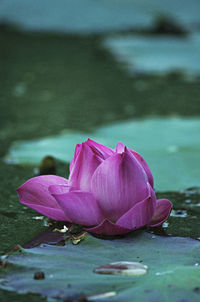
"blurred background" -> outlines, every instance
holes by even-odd
[[[89,137],[113,148],[119,140],[142,154],[152,170],[155,180],[155,190],[160,191],[180,191],[192,187],[198,187],[200,183],[199,163],[200,159],[200,0],[58,0],[0,0],[0,130],[1,158],[0,167],[3,178],[0,185],[1,199],[0,221],[2,230],[0,235],[6,237],[9,228],[10,240],[3,240],[2,252],[15,242],[27,241],[28,233],[22,231],[25,223],[32,236],[38,232],[41,221],[27,219],[33,216],[33,211],[19,205],[15,189],[29,178],[34,176],[44,156],[51,155],[56,159],[58,168],[56,173],[66,177],[66,165],[72,158],[76,143],[82,142]],[[16,228],[21,231],[16,233]]]

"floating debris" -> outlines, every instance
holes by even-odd
[[[43,220],[44,218],[44,216],[33,216],[32,219],[37,220]]]
[[[6,268],[8,264],[9,263],[5,260],[1,260],[0,258],[0,268]]]
[[[49,155],[47,156],[45,156],[42,161],[39,167],[39,174],[42,175],[46,175],[51,174],[55,175],[56,173],[56,162],[54,158],[55,157],[53,157]]]
[[[162,226],[163,228],[167,228],[169,225],[169,223],[168,222],[164,222]]]
[[[78,234],[73,234],[71,238],[72,242],[72,244],[77,245],[78,244],[85,239],[87,235],[85,231],[84,233],[80,234],[76,235]]]
[[[87,301],[97,301],[95,300],[110,298],[115,296],[118,294],[114,291],[112,291],[110,292],[102,293],[90,296],[87,297]]]
[[[108,264],[98,267],[93,270],[94,273],[103,274],[113,275],[132,276],[140,276],[146,274],[147,272],[148,267],[138,262],[134,262],[120,261],[121,262],[116,262]]]
[[[44,272],[40,271],[42,272],[35,272],[34,277],[35,280],[41,280],[45,279],[45,275]]]
[[[190,199],[186,199],[185,202],[186,203],[191,203],[191,200]]]
[[[51,225],[46,218],[45,216],[45,219],[43,221],[43,226],[47,227],[51,226]]]
[[[184,218],[188,216],[186,210],[172,210],[170,216],[175,217]]]
[[[23,252],[23,248],[19,245],[16,245],[13,249],[14,252],[19,252],[19,253]]]
[[[69,229],[69,231],[71,234],[78,235],[82,234],[82,230],[83,230],[82,226],[76,224],[72,224]]]
[[[65,233],[70,229],[68,228],[64,225],[62,229],[55,228],[53,231],[54,232]]]
[[[159,276],[167,274],[170,274],[174,272],[170,270],[169,271],[159,272],[158,272],[154,275]]]

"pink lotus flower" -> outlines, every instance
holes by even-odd
[[[45,175],[32,178],[17,189],[20,202],[34,209],[44,215],[56,220],[67,221],[82,225],[87,231],[98,234],[112,235],[123,234],[147,225],[155,227],[161,225],[169,216],[172,206],[171,202],[166,199],[157,200],[153,188],[153,178],[150,170],[147,164],[142,157],[135,151],[125,147],[122,143],[118,143],[114,150],[88,139],[87,141],[76,146],[74,157],[70,164],[70,174],[68,179],[53,175]]]

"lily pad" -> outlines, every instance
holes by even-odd
[[[141,153],[150,166],[155,179],[155,188],[160,191],[182,190],[194,186],[199,186],[200,180],[200,176],[198,163],[200,162],[200,119],[168,118],[151,118],[153,119],[136,120],[117,123],[96,129],[94,133],[80,133],[69,131],[64,131],[60,134],[56,136],[44,138],[32,141],[22,141],[13,144],[6,158],[6,162],[21,164],[39,164],[43,157],[47,155],[51,155],[63,161],[70,162],[72,158],[76,144],[86,140],[89,137],[101,143],[114,148],[119,141]]]
[[[194,239],[177,237],[163,237],[141,232],[135,232],[121,239],[112,240],[108,240],[96,238],[89,235],[78,245],[74,245],[69,242],[64,246],[53,246],[45,244],[41,246],[29,249],[22,249],[18,255],[11,255],[4,259],[8,263],[7,268],[2,269],[0,288],[21,293],[33,292],[42,294],[44,296],[59,299],[66,299],[72,296],[76,296],[83,295],[89,297],[103,293],[116,292],[116,295],[106,301],[161,301],[169,301],[173,302],[182,301],[199,301],[200,290],[199,286],[200,270],[199,260],[200,246],[200,242]],[[121,261],[134,262],[138,262],[148,267],[147,273],[139,276],[118,275],[99,274],[93,272],[99,267]],[[42,278],[35,278],[39,276]]]
[[[145,37],[130,35],[112,36],[105,39],[104,46],[111,51],[117,61],[123,63],[131,75],[146,74],[164,74],[172,72],[183,72],[189,75],[193,75],[200,76],[200,66],[196,62],[200,60],[200,33],[196,33],[184,38],[180,38],[160,36],[152,36]]]
[[[56,2],[53,0],[45,0],[41,1],[31,0],[0,0],[0,18],[6,21],[14,22],[20,25],[27,30],[49,30],[66,32],[87,33],[97,33],[112,30],[116,30],[142,27],[149,26],[153,21],[156,15],[165,13],[173,16],[190,28],[195,26],[199,21],[199,14],[200,6],[198,0],[182,0],[180,5],[180,0],[162,0],[162,4],[160,0],[108,0],[103,0],[99,1],[91,0],[60,0]]]

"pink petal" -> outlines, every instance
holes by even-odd
[[[92,178],[92,182],[91,186],[92,192],[98,201],[101,208],[106,218],[112,221],[116,221],[118,219],[138,202],[144,199],[148,196],[149,190],[147,184],[147,178],[146,174],[141,166],[131,153],[127,150],[121,154],[115,154],[105,160],[101,164],[96,170]]]
[[[61,194],[53,194],[53,195],[65,213],[67,217],[69,217],[72,222],[74,223],[88,226],[93,225],[99,224],[103,219],[103,217],[98,205],[94,197],[91,192],[76,191],[72,191],[72,192]]]
[[[92,233],[106,235],[118,235],[125,234],[131,231],[131,230],[117,225],[113,223],[106,219],[102,222],[102,223],[95,227],[91,228],[86,228],[87,231]]]
[[[128,150],[131,151],[131,152],[139,162],[142,166],[146,173],[148,178],[148,181],[152,187],[153,189],[154,183],[153,176],[149,167],[148,166],[146,162],[141,155],[134,150],[130,149]]]
[[[132,153],[142,166],[146,173],[148,178],[148,181],[152,187],[153,189],[153,177],[151,171],[146,162],[141,155],[134,150],[129,148],[127,149]],[[116,147],[115,150],[117,153],[121,153],[124,152],[125,145],[123,143],[119,142],[118,142]]]
[[[78,155],[81,149],[81,144],[77,144],[75,150],[74,156],[70,163],[70,168],[69,166],[70,173],[72,169]]]
[[[123,144],[124,143],[118,142],[116,147],[115,150],[117,153],[121,153],[125,151],[125,145]]]
[[[77,189],[78,190],[90,191],[91,185],[91,179],[94,172],[99,165],[102,161],[99,157],[95,155],[88,145],[85,143],[83,143],[74,163],[69,178],[69,185]]]
[[[119,219],[116,223],[118,225],[125,228],[132,229],[137,229],[146,225],[150,222],[152,218],[155,211],[156,203],[156,197],[154,192],[150,185],[149,186],[149,195],[142,201],[138,203],[134,206]]]
[[[69,220],[58,204],[56,200],[51,195],[48,190],[48,187],[53,184],[59,184],[68,185],[67,179],[58,176],[52,175],[44,175],[36,177],[30,179],[17,189],[19,197],[21,203],[32,208],[42,214],[55,220],[69,221]]]
[[[167,219],[170,214],[172,208],[172,204],[169,200],[165,199],[158,199],[156,203],[156,208],[155,213],[150,223],[148,224],[152,227],[156,227],[162,225],[165,220]]]
[[[48,188],[50,194],[62,194],[67,193],[72,190],[72,188],[68,186],[64,185],[50,185]]]
[[[104,159],[105,159],[114,154],[114,151],[110,148],[101,144],[98,143],[90,139],[89,138],[86,142],[88,146],[93,147],[94,147],[101,152],[104,157]]]

